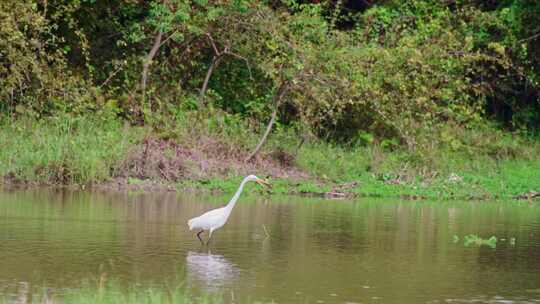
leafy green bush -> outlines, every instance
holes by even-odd
[[[39,9],[37,3],[32,1],[3,1],[0,6],[0,109],[4,111],[14,111],[20,114],[32,114],[51,113],[57,110],[74,110],[74,104],[83,102],[88,98],[89,93],[84,80],[76,76],[76,72],[66,64],[65,55],[65,49],[59,48],[62,38],[55,35],[52,30],[58,25],[49,22],[44,12]]]
[[[422,156],[438,144],[449,150],[475,154],[479,151],[510,156],[518,140],[508,140],[498,130],[517,131],[511,134],[535,134],[540,126],[540,56],[540,27],[534,22],[540,15],[540,5],[534,0],[511,0],[486,3],[482,1],[457,1],[450,3],[432,0],[412,1],[374,1],[372,5],[361,5],[352,10],[350,1],[324,1],[309,4],[304,1],[285,1],[279,3],[260,1],[202,1],[198,0],[148,1],[140,4],[125,0],[103,2],[70,0],[55,2],[31,1],[2,1],[0,10],[0,111],[16,115],[53,116],[57,113],[89,114],[108,108],[135,124],[150,124],[159,129],[163,121],[175,121],[165,117],[187,111],[220,108],[257,129],[269,120],[270,113],[277,111],[277,127],[300,131],[302,136],[313,134],[326,141],[348,145],[379,145],[391,151],[401,148]],[[502,140],[504,147],[482,139],[481,132],[493,140]],[[202,91],[207,80],[208,91]]]

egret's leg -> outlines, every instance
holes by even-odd
[[[197,235],[198,238],[203,245],[204,245],[204,243],[201,237],[200,238],[200,234],[204,232],[204,230],[202,230],[198,232]]]
[[[206,245],[208,245],[211,239],[213,230],[212,228],[209,232],[209,237],[207,241]]]

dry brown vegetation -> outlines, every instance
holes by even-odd
[[[166,182],[178,182],[184,180],[200,180],[219,177],[241,176],[251,174],[257,174],[279,178],[307,178],[309,175],[293,165],[293,156],[284,151],[277,151],[259,154],[249,162],[243,161],[250,152],[208,136],[204,136],[186,145],[179,144],[172,140],[166,139],[147,138],[130,150],[127,156],[116,170],[115,174],[117,183],[119,178],[135,178],[142,181],[146,180]]]

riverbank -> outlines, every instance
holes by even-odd
[[[259,129],[239,119],[221,113],[203,116],[199,113],[189,114],[156,128],[132,126],[106,113],[101,115],[85,116],[64,115],[40,120],[28,118],[2,119],[0,139],[0,173],[3,185],[39,185],[143,191],[206,191],[232,193],[242,177],[252,173],[269,179],[273,185],[272,190],[256,189],[277,194],[311,195],[335,198],[363,196],[376,197],[397,197],[411,199],[502,199],[535,197],[540,190],[540,151],[536,143],[526,145],[503,138],[491,150],[467,152],[438,149],[415,154],[397,149],[391,150],[375,144],[345,148],[314,140],[301,143],[290,130],[278,129],[270,138],[261,152],[250,162],[245,161],[259,138]]]

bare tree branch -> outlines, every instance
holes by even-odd
[[[213,39],[213,38],[210,33],[206,33],[207,38],[208,37],[213,49],[215,54],[219,56],[221,52],[218,49]]]
[[[245,62],[248,69],[249,75],[250,75],[250,79],[253,80],[252,71],[251,72],[251,67],[247,58],[244,57],[235,53],[230,52],[226,52],[226,54],[237,58],[244,61]]]
[[[104,82],[97,87],[99,88],[104,87],[109,81],[113,79],[116,74],[122,70],[125,66],[125,62],[117,68],[114,72],[110,74]]]
[[[206,33],[206,34],[214,52],[213,58],[202,85],[200,92],[199,98],[201,103],[204,101],[204,97],[208,87],[208,84],[212,74],[215,70],[225,55],[228,55],[242,60],[246,63],[250,75],[250,79],[253,79],[250,65],[248,60],[244,57],[235,53],[230,51],[230,45],[226,44],[221,51],[219,49],[210,33]]]
[[[182,28],[178,28],[176,29],[171,33],[170,33],[166,39],[163,39],[163,41],[161,41],[158,48],[162,46],[163,45],[175,35],[173,34],[175,34]]]
[[[519,40],[518,43],[520,43],[528,41],[533,40],[540,37],[540,33],[538,33],[536,34],[531,36],[527,38]]]

